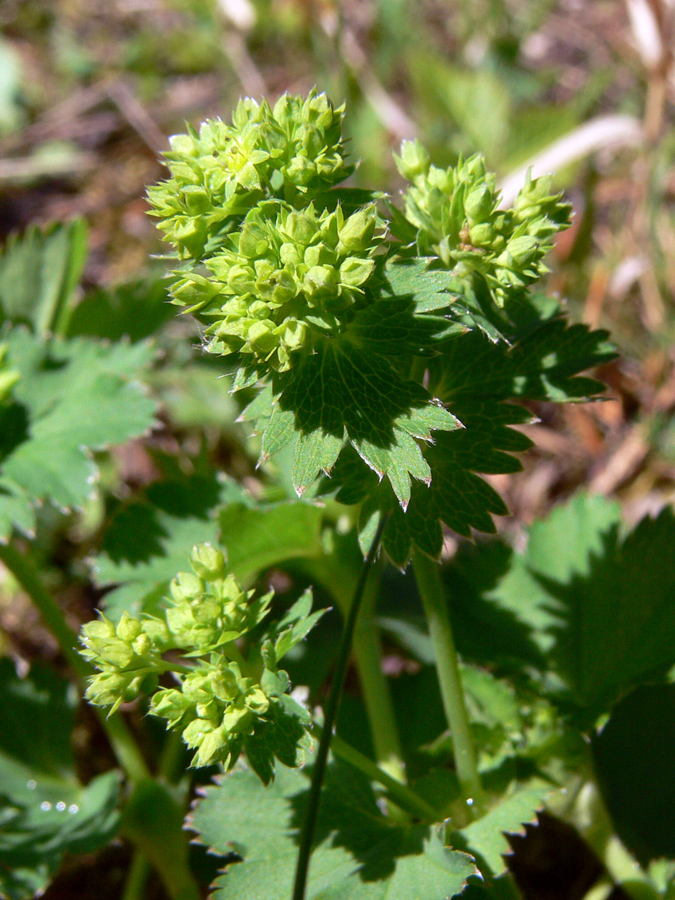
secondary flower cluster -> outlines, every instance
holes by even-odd
[[[171,137],[171,150],[165,156],[172,178],[149,189],[149,198],[167,240],[174,244],[181,259],[202,259],[218,247],[221,236],[229,230],[233,220],[241,217],[263,199],[274,197],[294,203],[297,195],[312,195],[344,180],[351,171],[345,161],[342,133],[344,106],[335,109],[325,95],[311,91],[307,97],[283,95],[271,109],[266,100],[259,104],[250,98],[242,99],[233,112],[231,126],[217,119],[204,122],[199,131]]]
[[[427,152],[418,141],[404,142],[396,162],[400,172],[411,184],[405,194],[405,217],[418,229],[417,242],[419,254],[439,256],[445,265],[461,274],[476,271],[484,276],[498,305],[503,306],[505,297],[536,282],[547,270],[542,260],[551,247],[554,233],[569,226],[571,207],[561,200],[561,194],[550,194],[551,178],[532,179],[530,173],[511,210],[499,208],[500,196],[493,173],[487,172],[483,158],[477,155],[446,169],[432,165]]]
[[[150,712],[167,720],[168,727],[181,731],[185,743],[196,751],[192,765],[201,766],[219,763],[231,768],[252,739],[257,739],[256,754],[274,755],[275,749],[265,748],[265,729],[285,727],[301,744],[310,716],[287,695],[290,679],[277,666],[278,658],[308,631],[317,614],[308,618],[309,608],[305,602],[297,616],[310,626],[299,629],[294,637],[292,625],[276,636],[276,641],[267,638],[247,661],[235,642],[255,628],[268,613],[271,594],[252,600],[253,591],[243,591],[227,569],[223,553],[207,543],[195,547],[191,556],[192,572],[178,574],[171,584],[169,604],[163,620],[151,617],[134,618],[125,613],[116,626],[104,616],[84,626],[82,633],[83,654],[99,670],[91,679],[86,695],[93,704],[112,707],[113,713],[123,701],[133,699],[142,691],[153,692]],[[157,688],[160,674],[173,672],[178,686]],[[162,657],[168,651],[180,650],[184,660],[179,663]]]

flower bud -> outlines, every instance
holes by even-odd
[[[173,599],[178,603],[194,600],[200,598],[204,592],[204,585],[201,579],[195,574],[182,572],[178,574],[172,581],[170,585],[170,591]]]
[[[494,206],[494,194],[491,185],[485,182],[472,189],[468,194],[465,201],[465,211],[471,221],[475,222],[481,222],[485,220],[492,211]]]
[[[116,633],[119,638],[125,642],[130,643],[142,633],[142,624],[140,620],[133,618],[125,611],[122,616],[116,628]]]
[[[428,153],[422,144],[418,140],[410,141],[402,141],[400,157],[394,154],[395,162],[399,172],[407,180],[413,182],[418,176],[426,174],[429,168],[430,162],[430,158]]]
[[[195,546],[192,551],[191,558],[191,564],[196,575],[209,582],[225,577],[226,571],[226,562],[223,552],[207,542]]]

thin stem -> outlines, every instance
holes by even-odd
[[[371,579],[365,592],[362,608],[358,617],[353,638],[353,656],[358,674],[371,731],[377,763],[399,782],[405,783],[406,779],[403,757],[390,690],[382,666],[382,648],[378,629],[375,619],[375,606],[378,596],[379,580]]]
[[[332,734],[349,660],[353,634],[367,579],[378,549],[387,518],[383,515],[363,565],[350,610],[344,626],[332,683],[325,707],[323,729],[312,774],[307,808],[300,836],[300,844],[292,899],[297,900],[304,900],[311,850],[317,822],[321,789],[323,784]]]
[[[157,770],[158,777],[164,780],[169,784],[173,784],[181,777],[183,770],[181,763],[184,755],[184,746],[179,734],[172,732],[167,735],[161,754]],[[143,900],[146,894],[146,884],[151,871],[151,867],[147,857],[142,851],[136,849],[134,852],[122,895],[122,900]]]
[[[362,692],[377,762],[402,783],[406,780],[402,751],[388,682],[384,674],[382,663],[382,648],[375,616],[375,607],[379,592],[379,579],[372,577],[368,583],[357,620],[353,638],[352,655]],[[303,567],[316,581],[320,581],[335,600],[343,617],[347,619],[356,583],[351,565],[345,565],[338,554],[332,553],[304,561]]]
[[[128,873],[126,879],[122,896],[122,900],[140,900],[144,897],[147,881],[151,868],[147,858],[141,851],[135,850],[133,854]]]
[[[436,661],[436,665],[444,709],[452,735],[454,759],[461,792],[471,811],[481,807],[483,794],[459,670],[457,655],[438,564],[416,550],[413,561],[415,575],[427,619]]]
[[[13,575],[32,600],[40,612],[44,621],[56,638],[62,653],[79,679],[83,682],[93,671],[87,662],[77,651],[77,637],[65,620],[62,610],[51,595],[44,587],[36,572],[35,567],[11,544],[0,544],[0,560]],[[103,710],[95,708],[96,713],[120,765],[130,780],[136,782],[150,777],[150,772],[130,730],[121,717],[107,717]]]
[[[414,816],[426,822],[437,822],[440,817],[438,811],[408,787],[389,774],[381,767],[377,765],[366,756],[337,736],[333,734],[331,747],[335,755],[362,771],[367,777],[385,787],[392,798],[400,807],[405,809]],[[324,732],[316,725],[314,729],[319,735]]]

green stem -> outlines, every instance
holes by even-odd
[[[380,522],[369,551],[365,559],[355,591],[351,607],[344,626],[339,648],[333,679],[325,707],[323,729],[313,769],[306,812],[300,835],[300,844],[292,898],[296,900],[304,900],[311,850],[317,822],[321,789],[323,784],[332,734],[349,660],[354,630],[368,576],[377,553],[387,517],[383,516]]]
[[[149,862],[145,854],[139,850],[135,850],[133,854],[130,866],[127,875],[122,896],[122,900],[143,900],[147,882],[151,869]]]
[[[454,757],[457,775],[463,797],[473,812],[482,806],[483,793],[461,681],[456,650],[438,564],[420,552],[415,550],[413,561],[415,575],[427,619],[436,661],[436,665],[444,709],[452,736]]]
[[[65,620],[63,613],[54,599],[44,587],[36,572],[35,566],[11,544],[0,544],[0,560],[13,575],[41,613],[42,618],[56,638],[62,653],[79,679],[83,682],[93,671],[87,662],[77,651],[77,637]],[[118,762],[130,780],[135,782],[150,777],[150,772],[130,730],[122,718],[116,717],[107,718],[104,711],[97,708],[95,710],[103,729],[107,736]]]
[[[379,593],[379,579],[371,578],[365,592],[353,637],[352,656],[358,675],[367,714],[377,762],[403,784],[406,779],[403,758],[389,685],[383,671],[382,660],[382,648],[375,616],[375,607]],[[345,564],[336,552],[303,562],[303,568],[315,580],[321,582],[335,600],[344,618],[347,618],[356,584],[352,564]]]
[[[353,638],[353,655],[358,674],[372,735],[377,763],[399,782],[405,783],[406,779],[402,750],[397,729],[391,695],[382,664],[382,648],[378,629],[375,619],[375,607],[379,591],[379,581],[372,579],[365,593],[361,611],[358,617]]]
[[[158,778],[165,780],[169,784],[174,784],[180,777],[183,771],[182,762],[184,754],[184,747],[181,737],[178,733],[172,732],[167,735],[161,754],[157,771]],[[143,900],[146,895],[146,884],[152,868],[145,853],[137,849],[134,852],[122,895],[122,900]]]
[[[357,750],[337,736],[333,734],[331,747],[335,755],[362,771],[369,779],[376,782],[385,787],[392,798],[400,807],[405,809],[414,816],[423,821],[432,823],[438,821],[440,817],[438,811],[413,791]],[[321,729],[317,726],[313,729],[319,734],[323,734]]]

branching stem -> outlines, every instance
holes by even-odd
[[[350,610],[344,625],[332,682],[325,708],[323,728],[312,773],[307,808],[300,835],[300,844],[292,900],[304,900],[312,845],[317,822],[321,791],[324,779],[333,728],[336,717],[350,655],[353,635],[368,576],[378,551],[382,535],[387,519],[383,515],[363,565]]]
[[[454,757],[457,775],[463,797],[473,813],[482,807],[483,793],[462,686],[454,640],[438,564],[419,551],[415,551],[413,559],[414,572],[426,615],[433,647],[444,709],[452,736]]]

